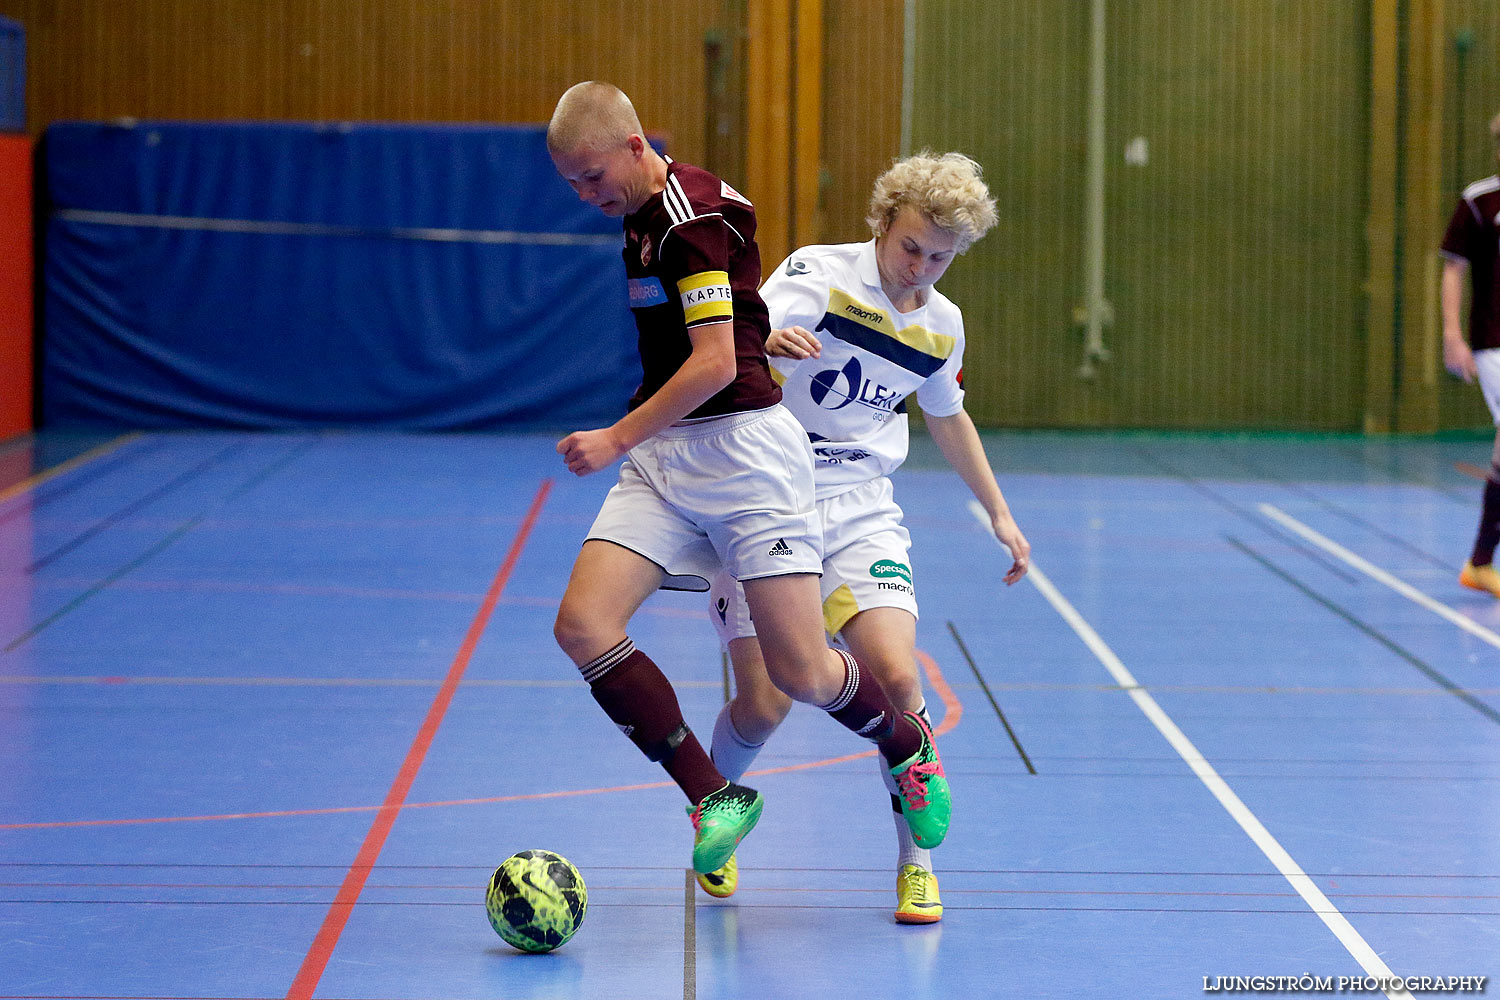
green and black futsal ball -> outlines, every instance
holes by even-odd
[[[486,893],[486,911],[492,927],[507,943],[523,951],[537,953],[553,950],[568,941],[582,923],[587,907],[587,890],[582,876],[568,860],[553,852],[544,850],[525,850],[510,857],[495,870]]]

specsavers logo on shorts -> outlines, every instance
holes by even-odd
[[[868,567],[871,577],[877,579],[879,588],[893,590],[909,594],[913,592],[910,568],[906,565],[892,560],[879,560]]]

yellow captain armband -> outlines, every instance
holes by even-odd
[[[706,322],[728,321],[733,319],[732,294],[727,271],[705,271],[686,277],[677,283],[681,299],[686,324],[690,326]]]

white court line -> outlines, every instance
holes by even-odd
[[[1148,694],[1093,628],[1033,562],[1027,576],[1062,617],[1244,831],[1371,977],[1388,981],[1396,978],[1390,969],[1257,818],[1154,699]],[[970,501],[969,508],[987,529],[991,526],[988,515],[977,501]],[[1411,995],[1405,988],[1384,990],[1389,1000],[1411,1000]]]
[[[1447,620],[1500,650],[1500,636],[1467,616],[1436,600],[1371,563],[1269,503],[1259,503],[1258,508],[1266,516],[1417,604]]]

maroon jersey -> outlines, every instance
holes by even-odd
[[[1469,321],[1469,342],[1473,350],[1500,348],[1500,304],[1495,297],[1500,287],[1500,220],[1500,177],[1492,176],[1472,184],[1465,189],[1448,226],[1441,248],[1443,255],[1468,260],[1472,284],[1471,307]]]
[[[686,416],[696,418],[761,409],[781,401],[781,391],[771,378],[764,347],[769,331],[768,311],[757,290],[761,277],[759,253],[755,239],[756,219],[752,203],[708,171],[669,160],[666,188],[624,219],[625,241],[623,252],[644,377],[629,405],[632,410],[656,393],[679,369],[691,353],[690,327],[732,320],[737,363],[736,380]]]

